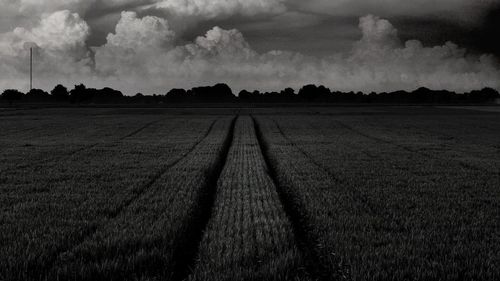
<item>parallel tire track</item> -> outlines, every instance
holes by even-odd
[[[163,119],[159,119],[148,123],[134,131],[120,138],[119,137],[119,141],[122,141],[126,139],[134,136],[141,132],[147,128],[161,121]]]
[[[234,136],[227,160],[217,184],[216,197],[211,218],[201,241],[196,266],[188,280],[292,280],[309,280],[310,275],[306,271],[302,254],[297,246],[297,240],[294,236],[290,220],[286,214],[277,192],[276,187],[271,178],[255,133],[255,124],[249,115],[237,120]]]
[[[395,218],[391,212],[383,207],[374,202],[361,191],[356,188],[352,188],[352,194],[349,196],[354,200],[358,200],[363,203],[363,205],[367,207],[369,213],[373,214],[388,222],[401,226],[405,223],[399,218]],[[443,160],[442,158],[436,157],[420,151],[414,150],[403,145],[386,140],[360,132],[353,128],[345,124],[342,124],[346,126],[341,126],[362,136],[377,142],[379,143],[383,143],[400,148],[408,152],[422,156],[429,159]],[[287,142],[299,151],[310,160],[309,161],[332,177],[333,173],[326,167],[316,161],[305,151],[292,141],[280,127],[276,120],[273,120],[278,131]],[[301,220],[300,213],[292,207],[290,212],[292,221],[296,220],[307,228],[307,221],[304,219]],[[284,206],[294,206],[294,200],[293,196],[284,192]],[[315,245],[315,237],[309,237],[309,245]],[[464,167],[467,163],[454,160]],[[321,263],[322,256],[318,253],[318,262]],[[337,178],[339,183],[344,183],[344,180]],[[325,266],[319,270],[324,270],[329,267]],[[307,229],[302,231],[306,233],[306,240],[307,238]],[[259,130],[259,140],[262,133]],[[297,215],[298,219],[292,217]],[[262,151],[267,152],[267,148]],[[267,162],[268,154],[267,156],[265,152]],[[300,203],[295,202],[298,206]],[[473,169],[476,167],[468,167]],[[265,147],[266,142],[263,142]],[[347,278],[350,278],[347,273]],[[280,187],[277,183],[278,188]],[[312,250],[314,255],[314,250]],[[272,169],[271,164],[270,167]]]
[[[154,175],[143,187],[139,188],[129,200],[125,201],[123,205],[119,206],[116,211],[117,212],[112,213],[111,218],[115,218],[125,209],[129,206],[143,194],[162,176],[171,168],[184,159],[195,150],[198,145],[205,139],[206,139],[212,130],[217,120],[214,120],[211,124],[206,132],[188,151],[183,154],[178,158],[171,163],[167,164]]]
[[[317,161],[314,157],[310,156],[307,152],[295,143],[282,129],[279,125],[277,121],[273,119],[273,121],[280,134],[295,148],[299,151],[312,163],[318,168],[322,170],[338,184],[345,183],[344,179],[341,179],[336,175],[329,169]],[[381,214],[379,210],[382,209],[376,207],[367,196],[366,196],[356,188],[351,189],[355,194],[356,198],[351,195],[350,198],[355,199],[359,199],[368,210],[369,212],[377,214]]]
[[[299,248],[305,258],[307,272],[311,274],[314,279],[325,281],[332,280],[333,276],[340,278],[341,274],[333,272],[329,272],[328,267],[322,260],[320,255],[314,245],[318,244],[316,238],[311,236],[308,225],[309,223],[299,211],[300,207],[298,202],[285,189],[280,183],[277,173],[270,159],[269,147],[264,140],[263,134],[260,125],[252,115],[252,118],[259,145],[261,150],[271,178],[277,189],[277,191],[284,209],[292,225],[293,231],[298,243]]]
[[[192,227],[186,231],[188,237],[183,241],[189,241],[189,243],[184,245],[178,245],[174,252],[177,262],[172,280],[186,280],[194,268],[203,236],[212,215],[212,211],[215,201],[217,188],[217,184],[227,160],[230,148],[233,142],[236,122],[239,116],[237,115],[232,119],[229,131],[222,145],[222,148],[217,165],[209,177],[203,192],[198,199],[198,207],[194,219],[188,224]]]
[[[60,156],[56,156],[32,162],[28,164],[4,169],[5,170],[0,170],[0,173],[10,172],[10,171],[44,164],[57,160],[62,161],[70,158],[80,153],[85,151],[90,150],[102,144],[102,142],[97,142],[92,144],[83,146],[83,147],[74,150],[64,154]],[[164,119],[160,119],[148,123],[141,127],[124,136],[123,136],[112,142],[119,142],[136,135],[144,130],[149,127],[163,120]]]
[[[335,122],[344,128],[359,135],[376,142],[391,145],[410,153],[419,155],[428,159],[442,161],[451,161],[450,159],[446,159],[427,153],[417,150],[411,148],[397,142],[391,141],[362,132],[352,127],[341,121],[337,120]],[[459,164],[462,168],[466,169],[470,169],[476,171],[483,171],[483,169],[468,163],[455,159],[451,159],[451,160]]]
[[[108,223],[117,217],[128,207],[142,195],[162,176],[171,168],[190,155],[204,139],[206,139],[212,130],[215,124],[219,120],[214,120],[209,127],[205,134],[187,151],[175,160],[167,164],[158,171],[140,188],[136,189],[131,197],[118,206],[116,210],[108,215],[105,219]],[[39,272],[43,272],[43,276],[33,276],[33,280],[37,279],[40,280],[46,280],[50,271],[54,266],[58,258],[64,253],[72,250],[81,244],[89,237],[95,234],[100,228],[96,226],[90,229],[89,231],[78,237],[77,241],[67,248],[57,250],[52,257]],[[134,131],[136,134],[154,123],[153,123],[143,127],[142,129]]]
[[[374,214],[385,219],[386,221],[390,221],[396,224],[401,225],[403,224],[400,220],[396,219],[384,206],[380,206],[372,201],[370,198],[356,187],[352,186],[353,187],[349,190],[353,193],[348,194],[351,200],[355,201],[359,200],[366,211],[371,214]],[[274,123],[279,132],[285,140],[298,150],[312,163],[318,168],[322,170],[330,177],[335,180],[337,184],[347,184],[345,180],[337,177],[329,168],[318,162],[310,155],[304,150],[297,145],[281,128],[276,120],[273,120]]]

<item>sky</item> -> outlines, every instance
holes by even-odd
[[[333,90],[375,92],[414,89],[424,87],[462,92],[488,87],[500,90],[500,0],[207,0],[0,0],[0,89],[14,88],[27,91],[29,86],[29,48],[34,49],[34,87],[49,90],[60,83],[70,88],[82,82],[89,87],[113,87],[127,94],[163,94],[172,89],[226,83],[237,92],[242,89],[268,91],[291,87],[297,89],[306,84],[322,84]]]

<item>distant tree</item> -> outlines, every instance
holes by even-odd
[[[14,101],[18,101],[22,99],[24,95],[23,93],[17,90],[13,89],[8,89],[4,91],[1,96],[2,99],[8,101],[10,105],[12,105]]]
[[[301,98],[307,100],[314,100],[317,95],[317,89],[316,85],[306,85],[300,89],[298,95]]]
[[[238,95],[239,98],[242,99],[247,99],[251,98],[251,94],[252,95],[249,91],[245,90],[241,90]]]
[[[295,97],[295,90],[291,88],[287,88],[281,91],[281,95],[288,98],[292,98]]]
[[[30,101],[41,102],[45,101],[45,102],[49,100],[50,96],[48,93],[40,89],[31,89],[26,95],[26,99]]]
[[[235,97],[231,89],[228,85],[220,83],[215,85],[211,87],[197,87],[192,89],[193,96],[198,100],[201,101],[219,102],[224,101],[222,102],[230,101],[234,100]]]
[[[262,97],[261,93],[258,91],[256,91],[250,92],[246,90],[243,90],[238,94],[238,98],[243,101],[250,102],[257,102],[261,101]]]
[[[73,103],[79,103],[89,99],[89,97],[87,89],[85,85],[81,84],[77,85],[75,85],[74,90],[73,88],[70,92],[70,101]]]
[[[422,103],[431,102],[432,98],[432,90],[429,89],[425,87],[421,87],[411,93],[411,101],[413,102]]]
[[[307,86],[302,87],[299,92],[298,95],[300,98],[308,101],[321,100],[327,99],[330,96],[331,92],[329,89],[323,86],[309,85],[305,85]]]
[[[466,97],[467,101],[472,102],[496,102],[497,99],[500,98],[500,94],[495,89],[489,88],[483,88],[483,89],[478,91],[478,90],[470,92],[471,93],[466,94]]]
[[[166,95],[166,100],[169,102],[177,102],[186,101],[188,98],[188,94],[186,90],[184,89],[171,89]]]
[[[282,95],[287,96],[295,96],[295,90],[291,88],[287,88],[282,91],[281,92]]]
[[[56,86],[55,87],[51,92],[51,94],[54,100],[59,101],[64,101],[68,100],[69,96],[69,92],[68,92],[67,88],[60,84]]]
[[[124,97],[122,92],[108,87],[98,90],[92,91],[93,93],[90,98],[91,98],[93,102],[100,103],[119,103],[122,99]]]

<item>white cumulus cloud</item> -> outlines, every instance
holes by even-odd
[[[17,28],[10,32],[5,33],[0,35],[0,62],[2,66],[0,74],[2,77],[0,86],[15,84],[25,85],[27,82],[22,82],[24,75],[28,70],[29,48],[34,49],[36,63],[35,66],[35,72],[40,76],[41,80],[54,81],[50,78],[58,77],[63,78],[69,75],[88,75],[90,72],[90,66],[91,62],[86,44],[86,40],[90,33],[89,27],[78,15],[67,10],[55,12],[51,14],[44,14],[37,26],[31,29],[21,28]],[[3,77],[11,77],[7,80]]]
[[[411,89],[422,86],[437,89],[447,89],[459,91],[464,91],[488,86],[499,88],[500,73],[493,56],[486,55],[478,56],[467,55],[467,51],[461,48],[452,42],[448,42],[442,46],[424,47],[420,41],[412,40],[402,43],[397,36],[397,31],[389,21],[371,15],[360,18],[360,26],[363,36],[356,44],[347,60],[338,63],[345,66],[352,75],[347,76],[343,83],[347,88],[349,83],[359,86],[366,91],[375,90],[382,91],[386,90]]]
[[[136,12],[123,12],[120,20],[116,26],[115,33],[108,34],[106,44],[100,47],[94,48],[96,70],[102,74],[116,77],[132,75],[132,79],[136,79],[133,75],[138,75],[150,72],[153,64],[166,54],[169,49],[173,48],[173,42],[175,34],[169,27],[168,23],[165,19],[149,16],[142,18],[138,18]]]
[[[297,88],[308,83],[322,84],[336,90],[369,92],[374,91],[411,90],[423,86],[435,89],[447,89],[461,92],[484,87],[500,88],[500,69],[494,57],[487,55],[477,56],[468,54],[466,50],[450,42],[441,46],[427,47],[415,40],[401,42],[397,29],[387,20],[371,15],[360,18],[359,25],[362,36],[353,46],[350,51],[326,58],[314,58],[297,53],[277,50],[265,53],[257,53],[245,39],[242,33],[235,29],[229,30],[215,27],[187,44],[181,43],[166,19],[154,16],[139,17],[136,12],[123,12],[113,32],[108,35],[104,45],[92,48],[93,57],[84,43],[90,32],[85,22],[76,14],[66,11],[60,11],[43,17],[37,26],[31,29],[19,28],[2,36],[0,42],[1,62],[0,73],[1,77],[13,77],[28,73],[23,63],[19,63],[26,55],[26,44],[36,44],[43,60],[44,80],[52,83],[81,81],[92,87],[111,86],[132,95],[137,92],[150,93],[164,93],[174,87],[190,87],[225,82],[237,91],[243,89],[277,90],[287,87]],[[2,86],[14,87],[17,79],[2,79]]]
[[[492,56],[468,56],[465,50],[450,42],[442,46],[424,47],[421,42],[414,40],[403,43],[398,37],[398,31],[389,21],[370,15],[360,18],[359,27],[363,36],[354,45],[350,52],[325,59],[310,58],[294,52],[276,51],[260,54],[253,50],[238,30],[226,30],[216,27],[196,39],[190,44],[160,48],[147,48],[143,51],[135,50],[116,63],[115,58],[120,56],[96,57],[96,62],[106,67],[115,66],[113,73],[121,73],[123,77],[115,76],[114,85],[120,87],[120,81],[130,81],[141,80],[155,91],[166,91],[172,87],[185,87],[222,82],[226,82],[238,90],[244,88],[252,89],[275,90],[289,86],[297,88],[308,83],[323,84],[333,89],[361,91],[387,91],[403,89],[410,90],[423,86],[435,89],[445,89],[464,91],[485,87],[500,87],[500,72]],[[164,31],[150,36],[171,40],[166,25]],[[131,23],[141,26],[143,20],[135,18]],[[109,47],[112,36],[108,36],[108,43],[97,54]],[[145,75],[139,79],[132,76],[138,73]],[[148,42],[154,39],[148,38],[140,41]],[[135,30],[131,25],[127,30]],[[117,54],[116,50],[109,53]]]

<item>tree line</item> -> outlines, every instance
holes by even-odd
[[[264,92],[243,90],[236,96],[228,85],[220,83],[213,86],[197,87],[188,90],[182,89],[172,89],[168,93],[160,95],[146,95],[139,93],[133,96],[125,96],[122,92],[108,87],[101,89],[87,88],[84,84],[76,85],[70,91],[62,85],[57,85],[50,93],[39,89],[33,89],[26,93],[13,89],[7,89],[1,94],[1,99],[9,104],[20,103],[62,103],[85,104],[151,104],[174,103],[197,103],[212,102],[235,103],[239,102],[250,103],[373,103],[389,103],[402,104],[421,103],[425,104],[442,103],[500,103],[500,95],[496,89],[486,88],[461,94],[445,90],[432,90],[422,87],[411,92],[405,91],[384,92],[380,93],[347,92],[333,91],[324,86],[308,85],[304,86],[296,93],[294,89],[287,88],[279,92]]]

